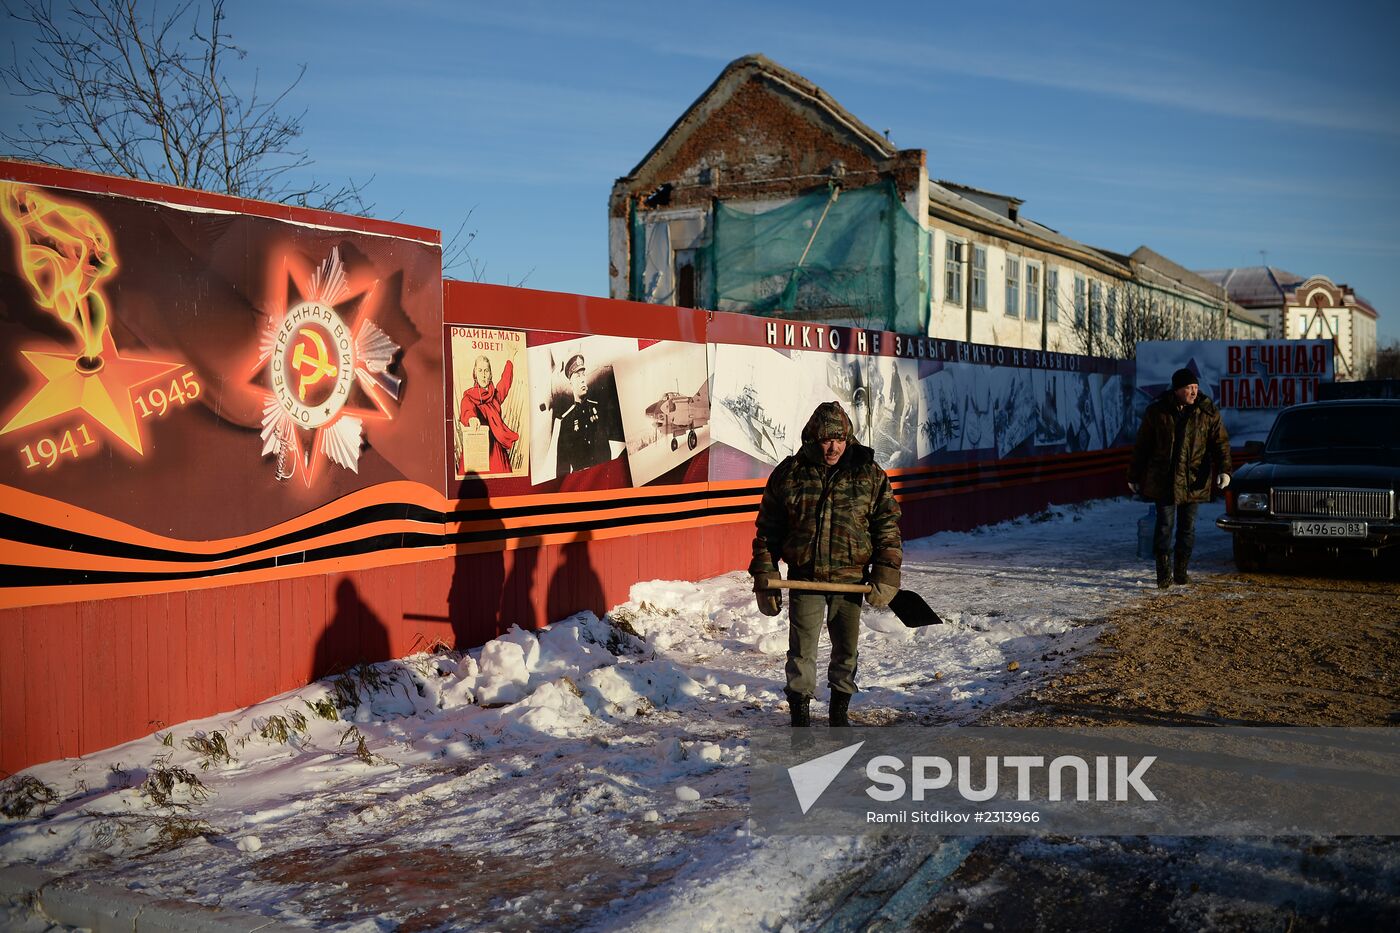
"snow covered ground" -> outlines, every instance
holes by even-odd
[[[21,862],[185,901],[245,910],[323,929],[741,929],[802,927],[801,908],[819,884],[867,856],[869,841],[759,838],[746,825],[748,736],[752,728],[785,723],[781,686],[787,623],[756,612],[747,575],[737,572],[708,580],[643,582],[603,620],[584,612],[532,633],[518,629],[466,655],[426,654],[358,669],[234,712],[184,724],[97,754],[35,766],[17,777],[43,782],[58,798],[23,818],[0,818],[0,867]],[[1151,565],[1134,557],[1140,502],[1110,500],[1062,508],[974,532],[940,534],[906,544],[904,586],[921,593],[949,624],[909,631],[888,612],[865,609],[855,724],[962,722],[1048,678],[1091,644],[1103,613],[1154,591]],[[1199,517],[1196,569],[1204,573],[1228,569],[1229,538],[1213,527],[1218,507],[1206,507]],[[0,926],[34,922],[0,906]]]

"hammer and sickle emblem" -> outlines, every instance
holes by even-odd
[[[307,388],[314,385],[327,377],[335,377],[338,368],[328,360],[327,348],[320,334],[313,330],[304,330],[302,336],[309,338],[316,348],[314,357],[306,353],[308,343],[304,340],[298,340],[291,363],[292,368],[300,374],[298,385],[298,393],[301,400],[305,401]]]

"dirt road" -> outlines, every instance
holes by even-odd
[[[1306,575],[1312,567],[1291,568],[1301,576],[1217,574],[1143,598],[1113,614],[1095,651],[1067,673],[986,716],[982,725],[1326,725],[1379,726],[1400,724],[1400,584],[1375,567],[1359,570],[1331,565],[1326,576]],[[925,930],[1224,930],[1273,931],[1394,929],[1400,920],[1400,841],[1385,838],[1285,839],[995,837],[983,841],[912,921],[911,928]]]
[[[1091,724],[1383,726],[1396,723],[1400,710],[1400,582],[1382,579],[1374,568],[1344,576],[1214,575],[1152,595],[1113,614],[1096,650],[1069,673],[989,715],[983,724],[1034,726]]]

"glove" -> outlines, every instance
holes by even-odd
[[[771,617],[780,614],[782,605],[781,591],[771,587],[771,581],[780,577],[776,572],[753,573],[754,592],[757,607],[761,614]]]
[[[900,573],[898,569],[882,565],[875,565],[872,569],[870,576],[871,591],[865,596],[868,604],[875,608],[886,608],[897,593],[899,587]]]
[[[898,587],[886,584],[872,583],[871,590],[866,596],[866,600],[873,608],[886,608],[898,592]]]
[[[1229,485],[1231,478],[1229,474],[1225,473],[1222,473],[1217,476],[1217,483],[1220,489],[1225,489]]]
[[[1140,487],[1138,483],[1129,481],[1128,486],[1130,491],[1133,495],[1137,495],[1140,491]]]

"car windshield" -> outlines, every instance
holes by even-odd
[[[1338,448],[1400,450],[1400,419],[1394,406],[1357,406],[1298,410],[1281,412],[1267,442],[1266,450],[1271,453],[1279,453]]]

